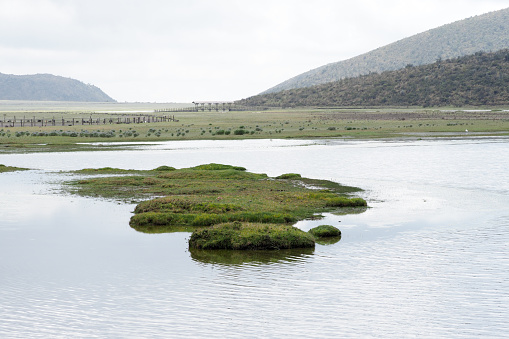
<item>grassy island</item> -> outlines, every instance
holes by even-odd
[[[290,226],[299,220],[310,218],[321,212],[366,207],[366,200],[349,196],[361,189],[345,186],[330,181],[304,178],[294,173],[273,178],[266,175],[247,172],[245,168],[236,166],[216,164],[208,164],[189,168],[177,169],[165,166],[149,171],[129,171],[110,168],[81,170],[80,174],[117,174],[113,177],[96,177],[77,180],[71,184],[76,193],[84,195],[134,199],[153,198],[141,202],[137,205],[129,225],[139,232],[154,233],[185,231],[194,231],[190,241],[190,247],[201,249],[276,249],[314,247],[314,237],[310,234]]]
[[[329,225],[321,225],[309,230],[310,235],[311,234],[317,238],[341,237],[341,231],[337,228],[333,226]]]
[[[238,250],[279,249],[304,248],[315,247],[315,242],[313,236],[297,228],[287,225],[281,225],[253,223],[242,223],[237,221],[232,223],[223,224],[200,230],[194,232],[189,241],[190,248],[201,249],[225,249]]]

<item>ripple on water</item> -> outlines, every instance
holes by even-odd
[[[250,170],[280,174],[300,170],[303,175],[343,181],[369,189],[364,193],[372,208],[363,214],[337,217],[343,236],[340,242],[327,246],[317,245],[313,251],[260,253],[249,255],[187,252],[186,234],[150,235],[137,233],[128,227],[129,207],[77,198],[72,204],[67,197],[46,195],[44,179],[53,179],[59,175],[37,171],[0,176],[3,190],[0,199],[8,209],[1,210],[12,222],[0,224],[0,336],[12,338],[83,337],[324,337],[502,337],[509,333],[507,319],[509,300],[509,216],[507,212],[508,142],[426,141],[392,143],[356,141],[352,144],[333,141],[329,144],[269,147],[270,142],[236,143],[233,150],[224,142],[217,148],[208,144],[206,151],[200,151],[200,143],[196,142],[174,151],[169,148],[131,152],[8,156],[13,165],[51,169],[113,166],[128,168],[144,166],[150,169],[162,164],[179,167],[203,163],[206,159],[243,166]],[[24,217],[25,210],[17,208],[18,203],[30,207],[31,218]]]

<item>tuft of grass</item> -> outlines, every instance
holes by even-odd
[[[335,197],[331,197],[326,199],[326,206],[329,207],[366,207],[367,203],[364,199],[360,198]]]
[[[314,199],[323,201],[326,207],[336,207],[340,208],[353,207],[367,207],[367,203],[364,199],[360,198],[351,198],[344,196],[340,196],[328,190],[319,190],[321,191],[309,193],[308,196],[310,199]]]
[[[316,227],[309,230],[308,232],[317,238],[340,237],[341,235],[341,231],[337,228],[333,226],[329,225],[321,225]]]
[[[301,175],[296,173],[286,173],[288,174],[283,174],[275,178],[278,179],[300,179],[301,177]]]
[[[87,168],[79,170],[74,171],[74,173],[85,174],[123,174],[132,172],[136,172],[135,171],[115,168],[109,167],[105,167],[101,168]]]
[[[339,194],[345,194],[358,192],[362,191],[362,189],[355,187],[342,185],[338,183],[333,181],[317,179],[307,178],[301,178],[300,181],[304,184],[308,186],[315,187],[319,187],[326,191]]]
[[[297,228],[287,225],[277,225],[257,224],[234,222],[220,225],[209,228],[196,231],[192,234],[189,240],[189,246],[193,249],[219,249],[242,250],[274,250],[296,248],[310,248],[315,246],[314,238],[309,234]]]
[[[160,166],[152,170],[154,171],[161,172],[173,171],[177,170],[173,167],[169,166]]]
[[[192,167],[192,169],[199,170],[210,170],[214,171],[221,170],[225,170],[230,169],[240,171],[246,171],[246,168],[237,166],[227,165],[214,163],[210,163],[210,164],[199,165],[194,167]]]
[[[27,168],[22,168],[18,167],[8,166],[1,164],[0,165],[0,173],[8,172],[21,171],[30,170]]]

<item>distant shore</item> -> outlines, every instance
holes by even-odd
[[[92,125],[77,123],[66,126],[48,126],[0,127],[0,152],[11,152],[18,148],[22,151],[50,150],[65,147],[77,150],[84,148],[82,143],[99,142],[140,142],[182,140],[216,140],[294,138],[303,139],[326,138],[407,138],[503,135],[509,135],[509,107],[457,108],[337,108],[270,109],[254,111],[217,111],[181,112],[175,113],[175,121],[144,123]],[[99,105],[80,103],[66,105],[38,107],[34,104],[10,103],[1,102],[0,107],[0,120],[5,121],[17,117],[29,116],[38,119],[46,118],[50,115],[58,119],[69,119],[82,122],[84,117],[96,119],[111,119],[118,122],[119,115],[127,117],[141,111],[150,112],[151,115],[166,114],[153,112],[165,104],[111,104]]]

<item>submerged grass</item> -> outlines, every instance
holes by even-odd
[[[221,244],[230,249],[251,248],[287,248],[299,246],[309,247],[309,234],[292,229],[291,225],[299,220],[310,218],[317,213],[334,210],[339,212],[343,209],[367,206],[366,201],[360,198],[351,198],[346,194],[360,189],[344,186],[328,181],[302,178],[297,174],[279,176],[286,179],[271,178],[264,174],[247,172],[245,168],[236,166],[216,164],[208,164],[190,168],[176,169],[171,167],[149,171],[128,171],[123,175],[111,177],[93,177],[75,180],[69,184],[74,192],[83,195],[133,199],[151,196],[159,196],[138,204],[130,221],[131,227],[141,232],[152,233],[170,232],[215,226],[214,231],[205,232],[199,231],[200,237],[195,236],[189,245],[198,248],[215,248]],[[100,174],[105,173],[122,174],[122,170],[106,168],[104,169],[79,171],[80,174]],[[219,241],[211,234],[229,236],[230,240]],[[210,239],[215,244],[206,244],[206,239]],[[260,235],[263,231],[270,239]],[[286,239],[281,238],[283,233],[288,235]]]
[[[27,168],[22,168],[18,167],[8,166],[1,164],[0,165],[0,173],[8,172],[21,171],[30,170]]]

